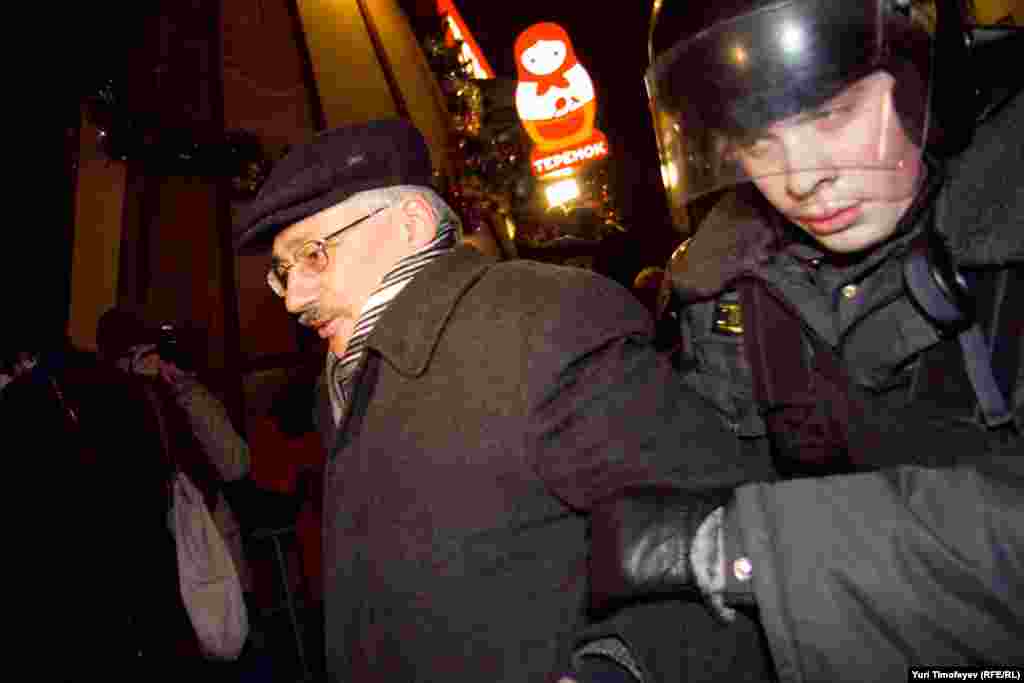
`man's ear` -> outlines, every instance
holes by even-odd
[[[403,239],[413,246],[420,247],[425,245],[436,236],[439,218],[437,211],[431,205],[422,194],[414,194],[403,199],[399,207],[400,233]]]

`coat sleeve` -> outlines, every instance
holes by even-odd
[[[774,478],[766,452],[745,451],[715,407],[679,380],[668,359],[655,351],[651,338],[652,323],[646,310],[626,289],[609,280],[577,270],[551,290],[560,292],[539,305],[528,327],[524,366],[528,457],[549,491],[575,510],[588,511],[603,498],[627,487],[664,482],[676,489],[704,494],[708,489],[732,489],[740,484]],[[740,683],[764,683],[771,680],[771,668],[760,642],[759,624],[745,615],[728,627],[717,624],[702,604],[673,600],[645,603],[604,614],[588,613],[591,621],[572,635],[576,648],[608,638],[625,644],[646,681],[719,680]]]
[[[194,434],[202,446],[211,462],[216,468],[222,480],[228,482],[235,481],[247,475],[250,469],[250,454],[248,444],[235,429],[222,402],[205,386],[194,377],[187,377],[174,387],[172,393],[177,404],[185,411]]]
[[[524,372],[526,377],[527,451],[539,476],[556,496],[575,509],[587,510],[593,502],[628,486],[667,482],[685,490],[725,489],[769,477],[768,464],[742,454],[736,438],[711,404],[679,381],[667,358],[655,351],[652,338],[653,325],[646,310],[626,289],[608,280],[580,270],[561,283],[560,295],[537,311],[529,327]]]
[[[1024,665],[1024,486],[1024,460],[1018,455],[993,456],[973,465],[942,469],[903,467],[886,471],[740,487],[730,514],[753,569],[752,583],[781,681],[825,681],[905,680],[908,666]]]

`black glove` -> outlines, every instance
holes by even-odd
[[[719,616],[731,621],[731,610],[715,603],[714,594],[724,582],[720,568],[723,562],[721,528],[722,509],[729,497],[728,493],[684,494],[672,489],[645,489],[626,492],[596,506],[591,513],[590,596],[592,608],[600,611],[624,602],[661,595],[704,597]]]

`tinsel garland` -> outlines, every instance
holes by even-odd
[[[139,162],[151,173],[167,175],[187,175],[230,178],[232,192],[238,199],[255,196],[270,170],[273,160],[269,158],[256,134],[245,130],[227,131],[216,136],[198,134],[194,131],[162,127],[127,107],[122,87],[113,80],[107,80],[85,98],[87,116],[98,132],[98,147],[111,161]]]

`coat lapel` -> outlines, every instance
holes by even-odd
[[[327,386],[328,378],[326,368],[317,387],[316,408],[317,427],[330,462],[350,440],[374,392],[379,372],[380,355],[384,357],[394,369],[409,376],[418,376],[426,370],[435,347],[452,312],[463,295],[496,261],[481,254],[471,247],[461,246],[425,267],[410,285],[392,301],[377,323],[367,342],[367,352],[356,371],[353,395],[336,425]]]
[[[397,371],[408,376],[419,376],[426,370],[435,347],[453,311],[461,298],[496,261],[481,254],[472,247],[460,246],[426,266],[416,277],[391,303],[379,320],[368,341],[368,346],[377,349]]]

